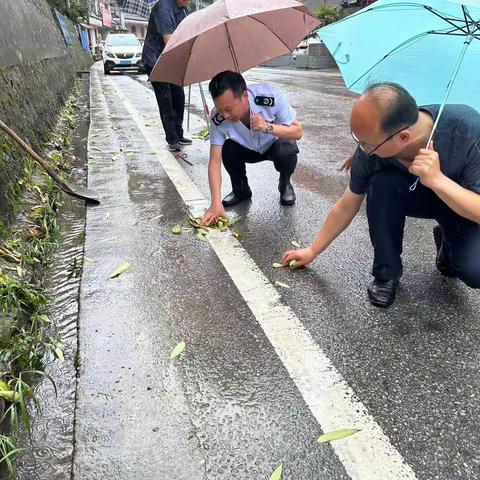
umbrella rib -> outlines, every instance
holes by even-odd
[[[347,87],[347,89],[351,89],[354,85],[364,77],[370,72],[379,64],[392,54],[404,47],[419,40],[431,32],[423,32],[425,33],[418,34],[403,42],[385,55],[369,69],[365,72],[363,74]]]
[[[336,25],[345,21],[349,21],[352,17],[356,17],[361,15],[366,14],[372,11],[385,10],[391,9],[392,10],[400,10],[396,7],[413,7],[414,9],[427,8],[426,6],[418,3],[408,2],[401,3],[397,3],[394,5],[380,5],[376,6],[366,7],[355,13],[350,16],[345,17],[335,22],[331,25]],[[328,28],[331,26],[329,25],[322,28]],[[443,16],[439,18],[445,19]],[[455,24],[454,27],[458,28]]]
[[[472,32],[471,31],[471,35],[476,36],[474,35],[480,28],[480,23],[477,21],[473,20],[472,15],[471,17],[470,13],[466,7],[462,6],[463,9],[464,7],[464,12],[465,16],[469,18],[474,26],[474,28]]]
[[[471,33],[470,30],[470,24],[467,18],[467,13],[466,9],[464,5],[462,5],[462,10],[464,17],[465,23],[467,27],[469,35]]]
[[[452,33],[457,30],[452,30],[443,32],[437,31],[432,31],[428,32],[429,34],[436,35],[454,36],[458,36],[465,37],[466,35],[462,33]]]
[[[480,27],[479,22],[474,20],[466,6],[462,5],[462,9],[465,17],[465,20],[469,28],[469,33],[472,35],[479,30]],[[473,26],[473,30],[471,32],[470,29],[471,26]]]
[[[379,5],[381,6],[366,7],[350,16],[345,17],[333,23],[336,25],[345,21],[349,21],[350,18],[354,16],[356,17],[361,15],[366,14],[374,10],[378,10],[391,8],[391,5]],[[410,6],[418,8],[421,5],[414,3],[407,2],[403,3],[399,3],[395,5],[397,6]],[[325,28],[327,27],[322,27]]]
[[[229,45],[230,50],[232,54],[232,57],[237,73],[241,73],[233,44],[232,40],[231,39],[230,32],[228,28],[228,22],[225,22],[225,27],[227,34]]]
[[[290,48],[270,27],[263,22],[256,18],[252,16],[250,16],[250,18],[265,26],[270,32],[274,34],[283,45],[291,52],[291,50]]]
[[[456,28],[454,29],[460,30],[466,34],[468,36],[469,32],[464,30],[461,26],[456,25],[453,21],[443,16],[439,13],[429,6],[425,6],[423,7],[431,13],[437,16],[454,27]],[[456,19],[457,22],[460,19]],[[468,25],[467,23],[467,27],[468,29]]]
[[[187,72],[190,64],[190,60],[192,56],[193,51],[197,42],[200,38],[200,35],[197,35],[190,49],[188,56],[188,61],[186,62],[186,66],[185,71],[183,77],[183,85],[185,85],[186,78],[187,76]]]

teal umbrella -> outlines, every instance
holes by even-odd
[[[333,56],[341,71],[347,88],[361,94],[369,84],[382,81],[391,81],[401,84],[409,91],[419,104],[441,104],[437,124],[446,102],[467,104],[480,111],[480,90],[479,86],[480,58],[480,0],[434,0],[418,1],[381,0],[346,18],[321,29],[318,34]]]

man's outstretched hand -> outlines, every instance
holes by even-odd
[[[228,218],[222,204],[223,203],[215,204],[212,203],[208,209],[203,216],[200,222],[202,225],[209,226],[216,221],[217,218],[222,217]]]
[[[347,174],[351,169],[353,159],[353,155],[352,155],[346,159],[340,168],[339,171],[345,171]]]
[[[312,251],[311,247],[302,248],[302,249],[286,251],[283,255],[282,262],[284,266],[288,266],[290,261],[295,260],[296,262],[295,268],[303,267],[310,263],[314,260],[315,256],[314,252]]]

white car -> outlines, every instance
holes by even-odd
[[[109,34],[106,39],[102,55],[104,68],[104,72],[107,76],[113,71],[129,70],[134,69],[141,73],[144,68],[141,60],[142,54],[142,47],[136,35],[132,34]]]
[[[306,40],[303,40],[294,50],[292,53],[293,60],[294,59],[299,55],[307,55],[308,53],[308,44]]]

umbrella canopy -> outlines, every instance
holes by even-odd
[[[476,0],[457,1],[453,0],[416,0],[412,1],[381,0],[349,17],[321,29],[318,33],[334,57],[341,71],[347,88],[361,94],[370,83],[388,81],[397,82],[406,88],[419,104],[445,103],[448,97],[449,103],[465,103],[480,111],[480,92],[476,77],[480,60],[480,2]]]
[[[147,18],[149,17],[152,6],[156,3],[157,0],[125,0],[122,10],[125,12]]]
[[[174,33],[150,75],[150,80],[167,82],[182,85],[187,85],[210,79],[221,71],[228,70],[243,72],[268,60],[293,51],[302,39],[321,24],[318,20],[302,3],[293,0],[218,0],[210,6],[190,15],[182,22]]]

